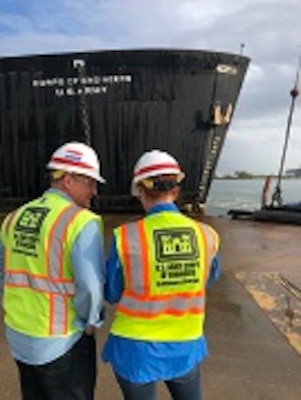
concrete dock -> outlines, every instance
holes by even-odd
[[[301,400],[301,246],[299,241],[301,237],[301,227],[246,221],[236,221],[219,218],[202,217],[204,221],[210,223],[220,234],[222,239],[221,252],[223,272],[220,280],[208,293],[206,332],[209,344],[210,356],[203,364],[202,372],[203,400]],[[0,322],[0,400],[20,400],[17,371],[10,356],[3,332],[3,323]],[[99,361],[98,383],[94,400],[121,400],[122,398],[109,366]],[[136,218],[132,215],[106,215],[105,219],[107,246],[108,246],[112,229],[124,221]],[[108,321],[98,334],[98,347],[100,352],[107,334],[114,307],[108,306]],[[160,384],[158,388],[160,400],[170,399],[164,385]]]

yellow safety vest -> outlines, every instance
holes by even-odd
[[[184,341],[196,339],[203,335],[206,284],[212,260],[216,254],[219,243],[219,238],[216,232],[207,225],[199,223],[179,213],[166,211],[148,216],[141,220],[118,227],[114,232],[116,240],[117,252],[122,266],[125,286],[120,300],[117,307],[111,331],[115,335],[139,340],[158,341]]]
[[[78,235],[87,223],[93,220],[98,221],[102,234],[102,221],[99,216],[86,209],[80,208],[57,193],[53,192],[46,192],[43,196],[28,203],[6,217],[2,226],[2,239],[4,246],[4,269],[5,273],[4,286],[4,299],[5,321],[6,325],[19,332],[36,337],[67,336],[78,330],[74,325],[76,314],[73,304],[73,297],[75,293],[75,287],[70,257],[70,253],[73,244]]]

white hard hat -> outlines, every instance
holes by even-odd
[[[131,189],[131,194],[134,196],[138,196],[139,192],[137,186],[138,183],[145,179],[162,175],[177,175],[177,181],[180,182],[184,179],[185,175],[181,170],[180,166],[177,160],[172,156],[166,152],[154,149],[156,150],[145,152],[139,159],[136,164],[134,168],[134,175],[132,180]]]
[[[90,177],[102,183],[105,183],[105,179],[100,175],[100,165],[97,154],[91,147],[86,144],[78,142],[70,142],[65,144],[60,147],[53,153],[49,162],[46,167],[51,170],[60,170],[65,171],[69,173],[74,173],[79,174]]]

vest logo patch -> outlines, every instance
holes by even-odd
[[[36,207],[27,207],[22,213],[18,219],[15,226],[14,231],[14,246],[13,250],[17,253],[23,254],[29,256],[37,257],[36,248],[37,244],[40,239],[40,232],[42,224],[50,210],[48,208]]]
[[[16,230],[31,233],[39,233],[42,224],[47,215],[50,210],[48,208],[34,207],[27,207],[23,212],[18,219],[15,228]]]
[[[159,262],[167,262],[177,260],[175,261],[196,260],[199,256],[196,234],[192,228],[172,228],[174,229],[154,230],[154,238],[156,254],[156,260]]]

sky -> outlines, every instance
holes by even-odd
[[[263,174],[278,173],[291,102],[290,91],[294,85],[301,55],[301,0],[295,0],[141,0],[52,0],[48,2],[39,0],[0,0],[0,57],[60,52],[96,50],[147,48],[174,48],[221,51],[239,54],[242,48],[244,55],[252,59],[243,85],[217,168],[217,173],[231,173],[240,170]],[[284,169],[301,167],[301,95],[296,99]]]

